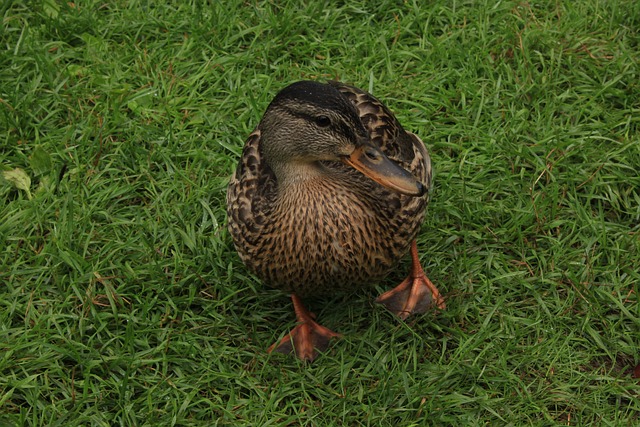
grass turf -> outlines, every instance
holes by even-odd
[[[425,7],[416,2],[214,2],[4,2],[0,59],[0,162],[4,178],[0,190],[0,425],[320,425],[636,425],[640,414],[639,385],[632,371],[640,361],[640,307],[638,300],[640,237],[640,4],[633,0],[612,2],[437,2]],[[310,302],[325,325],[346,335],[311,366],[264,351],[293,325],[294,319],[286,296],[265,288],[241,266],[225,229],[224,191],[244,141],[276,91],[294,80],[336,78],[372,91],[394,110],[405,127],[421,135],[431,151],[436,172],[435,189],[419,245],[427,273],[447,296],[447,311],[414,317],[404,324],[370,301],[404,275],[408,262],[375,290]]]

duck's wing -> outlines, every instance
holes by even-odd
[[[254,238],[258,238],[264,224],[268,221],[270,201],[276,190],[276,183],[275,176],[264,160],[260,150],[261,131],[257,129],[248,136],[237,168],[230,180],[226,197],[229,229],[235,241],[245,241],[249,243],[255,243]],[[238,247],[238,251],[244,262],[246,255]],[[250,247],[246,243],[243,247]]]

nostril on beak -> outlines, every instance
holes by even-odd
[[[369,160],[374,161],[378,160],[379,158],[378,152],[372,149],[368,148],[367,147],[364,151],[364,153]]]

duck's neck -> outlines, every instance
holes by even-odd
[[[290,161],[289,162],[272,164],[271,166],[278,182],[278,186],[281,191],[286,191],[287,188],[291,186],[297,187],[309,182],[315,182],[328,178],[331,172],[324,168],[320,163],[316,162]]]

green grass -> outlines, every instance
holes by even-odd
[[[640,385],[631,373],[640,360],[640,4],[636,0],[568,2],[432,2],[428,7],[409,1],[308,2],[212,2],[60,2],[5,2],[0,8],[0,168],[9,178],[0,183],[0,425],[52,426],[331,425],[409,426],[414,425],[573,425],[631,426],[640,422]],[[419,242],[423,265],[447,298],[448,310],[400,321],[372,302],[376,294],[402,278],[409,261],[376,289],[309,303],[325,325],[345,335],[311,366],[264,350],[295,324],[288,298],[264,287],[242,267],[226,230],[224,194],[244,141],[275,93],[291,81],[336,78],[370,90],[390,105],[405,126],[421,135],[432,153],[436,173],[435,190]],[[6,172],[18,169],[31,180],[14,183]]]

